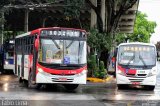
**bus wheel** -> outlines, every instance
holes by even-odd
[[[74,90],[80,85],[76,84],[64,84],[64,87],[68,90]]]
[[[154,90],[155,86],[148,86],[149,90]]]
[[[42,85],[40,84],[33,84],[32,79],[33,75],[32,71],[29,75],[28,82],[28,88],[39,89],[40,89]]]
[[[120,84],[117,85],[118,89],[124,89],[124,85]]]
[[[22,84],[23,80],[20,76],[19,81],[20,84],[21,82]]]

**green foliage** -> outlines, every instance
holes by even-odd
[[[107,74],[106,70],[104,66],[104,62],[102,61],[100,61],[100,64],[98,68],[96,61],[96,56],[95,55],[91,55],[90,57],[89,55],[88,62],[88,76],[92,76],[93,78],[93,76],[99,78],[105,78],[106,74]]]
[[[104,66],[104,62],[102,61],[100,61],[99,70],[99,76],[97,77],[101,78],[105,78],[105,77],[107,73],[107,72]]]
[[[149,42],[149,40],[151,36],[152,33],[154,33],[154,28],[156,27],[156,23],[152,21],[147,20],[147,15],[143,13],[139,12],[138,11],[135,24],[134,29],[134,33],[130,36],[129,37],[130,41],[134,41],[145,42]]]
[[[86,0],[65,0],[66,7],[64,7],[65,12],[64,13],[66,17],[69,17],[69,19],[72,18],[78,18],[80,15],[80,11],[83,7],[84,5],[84,1]]]
[[[90,31],[90,35],[88,37],[87,41],[88,45],[93,49],[96,49],[98,53],[101,53],[101,51],[110,50],[111,46],[112,40],[111,36],[107,35],[107,33],[99,33],[97,29],[91,29]]]
[[[102,78],[102,79],[106,77],[107,73],[107,72],[104,66],[104,62],[102,61],[100,61],[99,70],[94,71],[94,76],[98,78]]]
[[[118,45],[123,42],[126,42],[128,34],[117,33],[115,36],[115,37],[117,44]]]
[[[92,55],[88,57],[88,63],[87,61],[88,65],[87,63],[88,67],[88,72],[89,76],[93,76],[94,72],[95,74],[98,69],[96,62],[96,56],[94,55]]]

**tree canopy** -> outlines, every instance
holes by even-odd
[[[154,30],[156,26],[156,22],[150,21],[147,19],[147,15],[139,11],[137,14],[136,20],[134,28],[134,33],[130,36],[129,37],[130,41],[133,41],[146,42],[146,43],[149,42],[150,36],[151,38],[152,33],[154,33]]]

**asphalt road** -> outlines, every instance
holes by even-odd
[[[160,73],[158,73],[157,78],[157,83],[156,87],[154,91],[151,91],[142,87],[135,87],[137,88],[130,87],[126,87],[128,88],[122,90],[118,90],[115,83],[115,79],[114,78],[111,82],[105,83],[89,83],[89,81],[86,85],[82,85],[78,87],[79,88],[74,91],[68,91],[61,85],[47,86],[43,86],[40,90],[32,89],[28,89],[25,83],[19,83],[17,77],[13,75],[3,74],[0,75],[0,105],[16,105],[20,106],[21,105],[26,106],[24,105],[45,106],[160,106]],[[160,71],[160,64],[158,67]]]

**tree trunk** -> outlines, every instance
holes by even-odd
[[[100,57],[100,61],[103,61],[106,69],[108,68],[107,65],[108,67],[108,63],[109,51],[107,49],[106,51],[102,51]]]

